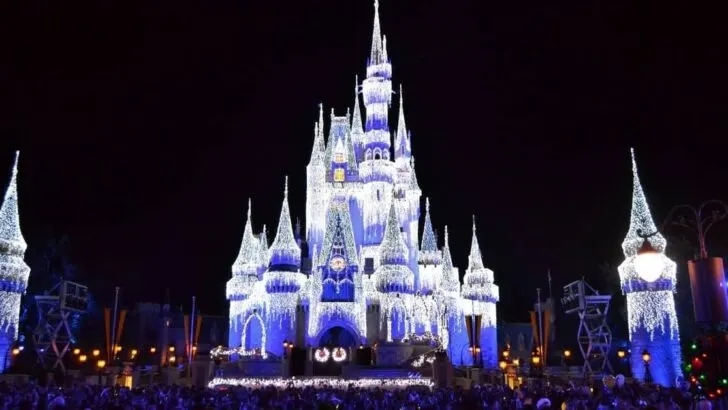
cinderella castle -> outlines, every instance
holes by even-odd
[[[288,201],[288,184],[286,179],[279,222],[273,243],[269,245],[265,230],[255,235],[251,226],[251,206],[249,202],[241,248],[232,268],[232,277],[227,283],[226,295],[230,302],[229,347],[282,356],[285,343],[312,347],[328,345],[347,346],[372,346],[378,343],[406,343],[414,337],[436,337],[456,364],[472,364],[473,360],[481,361],[485,367],[495,368],[497,364],[496,310],[499,294],[493,271],[484,267],[474,220],[468,266],[461,284],[459,269],[453,265],[446,226],[441,248],[431,221],[429,200],[425,200],[424,225],[420,235],[422,193],[417,180],[411,145],[412,137],[406,126],[402,90],[400,86],[396,133],[390,133],[389,113],[392,102],[392,65],[387,52],[387,42],[380,29],[378,1],[375,0],[372,42],[364,82],[356,81],[353,110],[340,117],[332,111],[327,125],[322,105],[314,129],[313,149],[307,168],[305,239],[298,225],[294,235]],[[469,326],[465,317],[477,317]]]

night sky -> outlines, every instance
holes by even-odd
[[[310,156],[319,101],[342,116],[353,103],[354,74],[363,75],[370,45],[373,8],[371,0],[249,1],[127,1],[21,2],[0,9],[0,167],[5,185],[14,148],[22,149],[19,180],[21,223],[30,247],[42,245],[49,230],[71,236],[74,262],[82,269],[82,278],[102,302],[110,302],[115,284],[122,287],[123,303],[161,300],[167,286],[175,303],[184,304],[195,294],[204,313],[225,314],[224,286],[241,242],[247,198],[252,196],[254,229],[275,228],[280,210],[284,175],[289,174],[292,214],[304,219],[305,168]],[[470,243],[471,214],[476,214],[484,259],[501,288],[500,316],[506,319],[522,319],[538,285],[546,289],[546,271],[551,267],[555,290],[579,276],[601,284],[599,264],[621,262],[621,242],[628,227],[631,189],[629,146],[636,148],[643,183],[658,224],[673,205],[715,198],[727,200],[728,76],[725,24],[714,11],[669,2],[585,1],[381,0],[382,23],[394,69],[394,87],[404,84],[405,108],[420,187],[431,200],[433,223],[439,231],[448,223],[455,264],[465,271]],[[728,221],[711,232],[713,254],[728,255]],[[397,108],[395,103],[389,117],[394,128]]]

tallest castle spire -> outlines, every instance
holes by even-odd
[[[386,52],[385,51],[383,45],[380,23],[379,12],[379,0],[374,0],[374,7],[375,9],[373,27],[372,42],[369,65],[376,65],[385,63]]]

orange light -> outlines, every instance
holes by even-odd
[[[150,353],[154,354],[155,352],[156,354],[156,349],[157,351],[156,347],[151,347],[150,349]]]
[[[131,351],[131,355],[134,356],[136,356],[138,354],[138,350],[136,349],[132,349]]]
[[[73,354],[75,355],[79,355],[81,351],[80,348],[76,348],[73,350]]]
[[[87,360],[87,355],[83,354],[81,355],[79,355],[79,360],[81,363],[85,363]]]
[[[541,360],[539,356],[535,355],[533,356],[532,356],[531,360],[534,365],[539,365]]]
[[[175,346],[169,346],[169,349],[168,347],[169,352],[174,352],[175,350]]]
[[[643,361],[649,363],[650,359],[651,361],[651,357],[649,353],[650,352],[644,351],[642,357]]]
[[[360,345],[359,348],[361,350],[365,349],[364,348],[363,345]]]
[[[515,366],[519,366],[520,364],[520,360],[517,358],[516,357],[513,361],[513,363]]]
[[[19,355],[20,353],[20,349],[18,348],[13,348],[12,351],[12,355],[15,356]]]
[[[569,358],[571,355],[571,351],[567,349],[568,350],[564,350],[564,356],[565,358]]]
[[[175,363],[176,362],[176,358],[175,356],[171,356],[169,359],[170,364],[171,363]]]
[[[97,368],[101,369],[105,367],[106,365],[106,361],[104,360],[98,360],[97,363]]]
[[[95,349],[92,351],[92,355],[95,357],[98,357],[100,355],[100,351],[99,349]]]
[[[116,346],[115,348],[115,352],[117,352],[117,353],[122,351],[122,347],[120,346]]]
[[[193,345],[192,349],[193,351],[197,351],[197,346],[195,345]]]
[[[625,351],[620,349],[620,350],[617,351],[617,354],[618,358],[622,359],[626,356],[626,352]]]
[[[509,356],[509,350],[505,350],[502,352],[502,356],[507,359]]]
[[[507,362],[503,360],[499,362],[499,366],[501,370],[505,370],[507,367]]]

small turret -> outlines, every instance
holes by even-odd
[[[234,300],[244,299],[250,294],[255,283],[258,279],[258,254],[260,246],[258,240],[252,232],[251,207],[251,202],[249,198],[247,216],[242,241],[238,256],[232,266],[232,273],[233,277],[228,281],[226,293],[229,300]]]
[[[314,129],[314,142],[312,150],[311,157],[309,164],[310,166],[313,165],[324,166],[325,145],[323,131],[324,124],[323,123],[323,105],[319,104],[320,112],[319,122],[315,124]]]
[[[437,243],[431,220],[430,211],[430,205],[429,198],[426,198],[426,209],[424,227],[421,245],[419,255],[419,263],[426,265],[440,265],[442,258],[440,252],[437,247]]]
[[[414,275],[408,265],[409,252],[402,234],[396,210],[395,199],[391,203],[383,239],[379,249],[380,264],[375,273],[377,290],[381,292],[398,293],[413,293],[414,289]]]
[[[358,163],[364,160],[362,150],[364,134],[362,119],[362,117],[359,100],[359,88],[358,75],[355,78],[355,91],[354,89],[355,99],[351,127],[351,140],[355,152],[357,163]]]
[[[401,84],[400,86],[400,93],[399,114],[398,127],[395,136],[395,145],[394,143],[395,150],[394,154],[396,160],[401,158],[405,160],[405,164],[408,164],[407,160],[411,154],[409,150],[409,141],[404,112],[403,103],[403,92]]]
[[[285,180],[284,197],[278,227],[275,238],[269,250],[270,270],[289,271],[296,271],[299,269],[301,260],[300,249],[296,242],[293,232],[288,200],[288,180],[287,176]]]
[[[442,276],[437,288],[445,292],[460,292],[460,284],[458,274],[453,264],[449,244],[449,238],[448,227],[445,225],[444,240],[444,245],[442,251],[443,256],[442,261]]]
[[[473,216],[473,226],[471,247],[471,251],[469,257],[469,265],[464,278],[464,282],[462,290],[462,295],[465,299],[484,302],[497,302],[499,298],[497,286],[494,285],[494,275],[492,270],[485,268],[478,242],[475,221]]]

